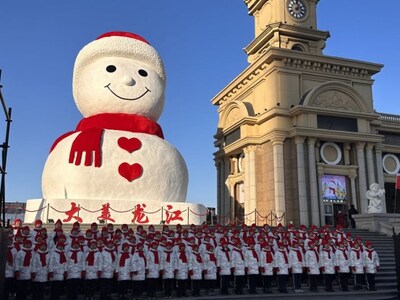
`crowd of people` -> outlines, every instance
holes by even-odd
[[[191,225],[186,228],[178,224],[173,229],[165,224],[159,232],[152,224],[146,228],[137,224],[135,229],[125,224],[117,228],[112,224],[107,224],[101,228],[98,223],[92,223],[89,229],[82,232],[78,222],[74,223],[70,232],[65,232],[61,221],[57,220],[53,228],[48,231],[38,219],[32,228],[16,223],[8,238],[5,294],[3,299],[8,300],[11,294],[22,300],[31,293],[33,299],[43,299],[45,291],[50,290],[50,299],[58,299],[64,292],[70,300],[76,299],[80,293],[84,293],[86,299],[92,299],[98,293],[102,299],[110,299],[111,293],[118,293],[121,299],[127,299],[128,294],[136,299],[144,295],[154,300],[157,289],[162,290],[163,298],[171,298],[174,292],[177,297],[185,297],[190,292],[193,297],[203,294],[214,295],[219,288],[219,294],[228,295],[232,283],[234,294],[242,294],[246,287],[251,295],[259,292],[272,293],[272,286],[276,283],[279,293],[288,293],[288,281],[296,293],[302,293],[305,286],[314,292],[323,286],[329,292],[334,292],[333,284],[337,278],[341,291],[349,291],[349,280],[355,289],[362,289],[365,283],[369,290],[375,290],[375,275],[379,267],[379,258],[371,242],[352,236],[339,225],[335,228],[300,225],[297,229],[293,224],[271,228],[266,224],[262,227],[242,225]]]

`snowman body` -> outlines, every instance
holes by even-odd
[[[101,167],[84,166],[84,156],[80,165],[69,163],[70,150],[73,142],[79,133],[75,133],[60,141],[49,155],[42,175],[42,190],[44,199],[94,199],[117,200],[154,201],[167,201],[178,202],[185,201],[186,197],[188,178],[187,170],[184,160],[178,151],[166,141],[154,135],[113,130],[105,130],[103,134],[102,147],[102,158]]]
[[[42,176],[42,192],[45,199],[85,199],[108,200],[161,201],[179,202],[186,201],[188,174],[186,164],[178,151],[163,139],[161,127],[156,123],[162,113],[165,95],[165,70],[158,52],[143,38],[134,34],[123,32],[112,32],[103,35],[83,48],[79,53],[75,62],[73,80],[73,92],[75,103],[84,117],[74,132],[66,134],[59,138],[53,146],[44,168]],[[86,126],[80,127],[83,122]]]

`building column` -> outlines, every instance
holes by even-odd
[[[315,146],[316,138],[307,138],[308,146],[308,152],[309,168],[310,190],[311,214],[311,220],[312,224],[316,226],[320,226],[320,200],[318,196],[319,195],[318,191],[318,187],[316,165],[316,159]]]
[[[359,210],[359,208],[357,204],[357,198],[356,185],[355,178],[356,180],[356,175],[349,175],[350,181],[351,194],[352,202],[351,204],[355,205],[356,209]]]
[[[383,188],[385,187],[385,183],[383,171],[382,151],[382,145],[380,144],[376,144],[375,147],[376,166],[377,174],[377,183],[381,186],[379,187]],[[382,204],[383,209],[383,213],[385,213],[387,212],[386,205],[386,194],[383,198],[383,206]]]
[[[362,214],[367,212],[366,211],[368,205],[366,196],[367,188],[366,176],[365,159],[364,150],[366,142],[359,142],[357,143],[356,144],[357,153],[358,173],[359,182],[360,211],[358,211]]]
[[[375,171],[373,157],[372,148],[373,150],[374,144],[372,143],[367,143],[366,148],[366,155],[367,171],[368,181],[368,185],[369,187],[372,183],[376,183],[375,175]]]
[[[307,187],[306,178],[305,166],[304,147],[305,137],[296,137],[295,140],[296,145],[297,161],[298,189],[299,203],[299,210],[300,224],[304,224],[305,226],[309,227],[309,218],[307,198],[307,194],[306,185]]]
[[[275,214],[279,217],[285,214],[286,210],[285,197],[284,174],[284,164],[283,147],[283,143],[286,137],[275,137],[271,139],[273,147],[274,176],[275,205]],[[288,221],[285,216],[281,223],[284,225]]]
[[[245,215],[247,215],[245,218],[245,224],[250,225],[254,222],[252,221],[256,222],[255,218],[255,214],[249,214],[253,213],[256,208],[256,185],[255,162],[255,154],[256,146],[252,145],[247,147],[244,149],[245,157]]]
[[[224,215],[225,214],[225,210],[222,204],[222,201],[220,201],[224,198],[222,197],[221,170],[221,160],[220,159],[216,160],[215,161],[215,165],[217,173],[217,208],[218,218],[218,222],[222,222],[226,221],[221,219]]]

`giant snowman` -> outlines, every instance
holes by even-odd
[[[157,51],[143,38],[135,34],[124,32],[108,32],[86,45],[79,53],[75,62],[73,78],[73,94],[76,105],[84,117],[77,126],[75,131],[64,134],[54,142],[43,171],[42,180],[42,190],[44,199],[61,199],[129,200],[158,203],[162,201],[184,202],[186,198],[188,179],[187,167],[180,153],[164,139],[161,127],[156,123],[163,111],[165,92],[166,76],[163,63]]]

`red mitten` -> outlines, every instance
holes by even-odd
[[[279,269],[281,268],[277,267],[275,268],[276,272],[279,272],[281,270]]]
[[[31,278],[33,281],[36,277],[36,273],[31,273]]]
[[[248,267],[245,267],[245,273],[248,273]]]
[[[97,272],[98,277],[101,277],[102,272],[100,271]]]
[[[340,269],[340,267],[339,266],[335,266],[335,271],[339,271]]]
[[[133,275],[137,275],[138,273],[139,272],[135,271],[131,273],[133,273]],[[147,273],[147,270],[146,271]]]
[[[203,274],[205,275],[209,272],[207,270],[203,270]]]
[[[292,273],[290,272],[292,272],[292,268],[288,268],[288,272]]]
[[[233,274],[235,272],[235,268],[233,268],[235,267],[231,268],[231,273]]]
[[[352,271],[355,272],[356,271],[356,267],[351,267]]]
[[[67,274],[68,276],[67,272],[64,272],[63,276],[64,278],[65,281],[67,278]]]
[[[160,276],[163,276],[164,272],[164,270],[160,270],[159,272]]]
[[[84,272],[83,270],[81,273],[81,278],[84,279],[86,274],[85,270]]]
[[[49,280],[53,278],[53,272],[49,272],[48,274],[48,278]]]
[[[266,269],[265,271],[265,267],[261,267],[261,272],[264,273],[265,273]]]
[[[175,276],[178,272],[178,270],[176,268],[174,271]]]
[[[219,267],[217,267],[217,272],[220,273],[221,272],[221,268]]]
[[[20,274],[20,272],[19,271],[15,271],[14,274],[14,276],[17,280],[19,278]]]
[[[189,276],[193,276],[193,270],[189,270]]]
[[[325,271],[325,267],[320,267],[321,272],[324,272]]]

